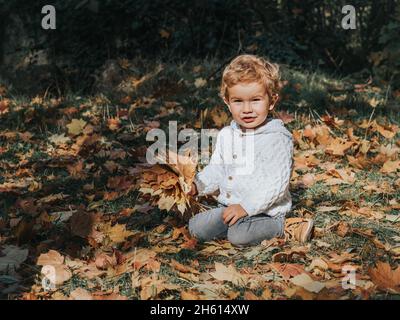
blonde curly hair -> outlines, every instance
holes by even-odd
[[[279,65],[272,63],[261,57],[254,55],[246,54],[240,55],[233,59],[228,66],[224,69],[220,89],[220,97],[229,100],[228,89],[229,88],[241,82],[258,82],[264,84],[270,99],[274,95],[278,94],[282,88],[282,83],[280,79],[280,70]]]

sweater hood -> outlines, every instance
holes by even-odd
[[[277,133],[281,133],[288,137],[288,138],[292,138],[292,135],[286,128],[283,121],[279,119],[269,119],[265,124],[259,127],[254,130],[250,130],[245,132],[242,131],[240,127],[235,120],[231,120],[230,127],[235,130],[239,131],[241,134],[246,135],[255,135],[262,134]]]

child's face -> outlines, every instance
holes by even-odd
[[[228,106],[233,118],[240,126],[243,130],[250,129],[254,129],[263,124],[270,110],[274,108],[277,97],[275,95],[273,101],[269,99],[267,91],[263,85],[257,82],[252,82],[248,83],[240,83],[228,88],[228,100],[224,99],[224,101]]]

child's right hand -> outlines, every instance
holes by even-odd
[[[190,192],[188,193],[190,196],[194,196],[198,193],[197,188],[195,183],[193,181]]]

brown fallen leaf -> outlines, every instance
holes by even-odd
[[[331,252],[329,255],[331,256],[330,261],[334,263],[341,263],[349,261],[352,261],[357,256],[353,253],[344,252],[340,254],[339,254],[335,252]]]
[[[45,266],[46,265],[62,265],[64,262],[64,256],[63,256],[58,252],[54,250],[49,250],[49,252],[40,255],[37,261],[37,265]]]
[[[301,298],[303,300],[315,300],[315,294],[309,291],[302,287],[296,287],[294,292],[293,296]]]
[[[90,263],[90,264],[85,265],[78,269],[77,272],[81,276],[90,280],[101,276],[107,273],[107,272],[103,270],[99,270],[94,263]]]
[[[290,278],[300,274],[304,273],[304,266],[299,264],[281,263],[269,263],[270,267],[281,275],[285,280],[289,280]]]
[[[260,300],[260,297],[256,296],[253,292],[246,290],[244,294],[244,299],[247,300]]]
[[[182,291],[181,294],[181,299],[184,300],[200,300],[204,299],[198,291],[194,290],[188,290],[186,291]]]
[[[126,253],[127,262],[128,264],[132,264],[136,270],[138,270],[144,266],[150,261],[155,259],[157,253],[155,251],[144,248],[140,248],[142,249],[135,250],[127,254]]]
[[[303,247],[294,247],[290,249],[286,249],[285,251],[276,253],[272,257],[272,261],[275,262],[292,262],[295,256],[302,257],[304,257],[309,250],[310,249],[306,246],[301,246]]]
[[[282,111],[276,112],[275,113],[279,119],[280,119],[286,124],[291,122],[295,120],[295,117],[291,114],[283,110]]]
[[[187,240],[183,243],[181,245],[182,248],[193,250],[196,248],[198,242],[197,239],[193,238],[188,240]]]
[[[91,293],[88,291],[82,288],[77,288],[70,293],[70,298],[74,300],[92,300],[94,299]]]
[[[72,298],[69,298],[62,293],[63,292],[58,291],[54,292],[51,296],[52,301],[53,300],[60,301],[70,300]]]
[[[140,294],[141,300],[147,300],[153,298],[153,299],[157,297],[159,293],[160,293],[165,290],[178,290],[182,288],[180,286],[168,283],[163,278],[159,278],[153,274],[153,276],[151,277],[147,277],[142,279],[140,283],[141,285],[141,290]]]
[[[269,288],[265,288],[262,293],[261,298],[265,300],[269,300],[272,299],[272,293],[270,289]]]
[[[111,222],[101,225],[100,230],[102,234],[106,237],[113,243],[117,244],[125,242],[126,239],[131,236],[135,234],[135,233],[129,230],[126,230],[126,225],[122,224],[116,224],[112,227]]]
[[[183,155],[169,151],[168,156],[168,162],[165,154],[157,156],[155,160],[159,161],[163,164],[157,164],[143,168],[140,183],[139,191],[144,195],[150,195],[153,204],[157,204],[160,209],[169,211],[173,210],[178,211],[183,215],[188,212],[196,212],[199,206],[197,202],[188,194],[191,189],[192,184],[196,172],[197,160],[195,156],[190,156],[190,150],[186,150],[188,151]]]
[[[108,269],[109,267],[113,267],[117,265],[117,259],[115,255],[111,256],[106,254],[106,253],[103,252],[96,256],[95,260],[95,264],[97,268],[104,270],[104,269]]]
[[[400,128],[396,125],[384,126],[382,126],[375,122],[375,130],[378,132],[387,139],[391,139],[395,136],[399,129]]]
[[[396,170],[400,170],[400,160],[396,160],[394,161],[389,160],[385,162],[380,170],[380,172],[385,173],[392,173],[398,171]]]
[[[301,182],[304,186],[309,187],[310,187],[315,184],[316,181],[315,176],[314,174],[308,173],[301,177]]]
[[[125,208],[123,209],[119,212],[119,214],[120,216],[127,217],[132,215],[135,211],[135,209],[133,208]]]
[[[201,273],[197,270],[189,266],[184,265],[173,259],[172,259],[170,264],[171,266],[172,267],[177,270],[184,273],[190,273],[199,274]]]
[[[62,284],[67,281],[72,277],[72,273],[67,266],[63,265],[44,265],[41,270],[41,273],[48,279],[49,279],[51,284],[57,286]]]
[[[326,286],[321,282],[313,280],[308,274],[304,273],[302,273],[290,279],[291,282],[297,286],[303,287],[305,289],[310,292],[318,293],[320,291]]]
[[[347,141],[341,138],[333,138],[335,139],[331,139],[330,144],[327,146],[325,152],[337,156],[344,156],[346,151],[351,147],[354,143],[350,141]]]
[[[153,258],[149,259],[145,266],[145,268],[149,271],[153,272],[154,273],[159,273],[161,267],[161,263],[157,260]]]
[[[128,175],[126,176],[113,176],[109,177],[107,183],[107,187],[116,191],[123,191],[125,194],[132,190],[136,187],[135,180],[135,178]]]
[[[68,136],[67,138],[64,133],[59,135],[57,134],[55,134],[49,137],[49,141],[56,145],[61,145],[66,144],[71,140]]]
[[[359,228],[353,228],[353,233],[355,233],[364,237],[365,237],[371,241],[377,248],[382,249],[386,251],[389,251],[391,247],[389,243],[384,244],[375,237],[377,236],[374,235],[372,230],[370,229],[363,230]]]
[[[182,235],[185,239],[186,240],[190,240],[191,238],[190,234],[187,228],[187,226],[183,226],[178,228],[174,227],[172,235],[172,240],[176,240],[177,239]]]
[[[396,294],[400,293],[400,266],[393,270],[389,264],[385,262],[379,261],[374,268],[369,268],[369,274],[373,283],[377,285],[380,290],[386,291],[391,293]]]
[[[95,217],[92,213],[83,211],[82,210],[78,210],[77,212],[73,214],[70,220],[69,219],[71,233],[76,236],[83,238],[87,238],[92,232],[96,221]]]
[[[188,273],[178,272],[177,274],[178,278],[182,278],[192,282],[194,282],[196,283],[200,281],[199,276],[195,275],[196,274]]]
[[[127,297],[122,295],[117,292],[108,293],[100,292],[94,292],[93,295],[94,300],[128,300],[128,298]]]
[[[325,271],[326,270],[328,269],[328,264],[321,258],[314,258],[311,263],[306,269],[307,271],[311,271],[315,269],[313,268],[317,268]]]
[[[9,109],[10,101],[9,99],[4,99],[0,100],[0,115],[3,114],[7,113]]]
[[[116,117],[114,118],[108,118],[107,122],[108,128],[112,131],[116,131],[120,128],[121,124],[121,122],[120,118]]]
[[[233,265],[230,265],[227,267],[221,263],[217,262],[215,264],[215,272],[211,272],[210,275],[216,279],[222,281],[227,281],[239,286],[244,286],[247,282],[247,281],[246,277],[237,271]]]
[[[346,155],[348,161],[350,165],[356,168],[361,169],[366,169],[370,168],[371,164],[371,163],[364,155],[360,155],[356,157],[353,157],[349,155]]]
[[[338,225],[337,224],[336,232],[340,237],[344,237],[350,233],[351,232],[351,228],[349,224],[343,221],[340,221]]]
[[[219,128],[223,127],[227,122],[229,120],[229,116],[227,112],[225,112],[222,108],[218,107],[214,107],[209,113],[214,125]]]

